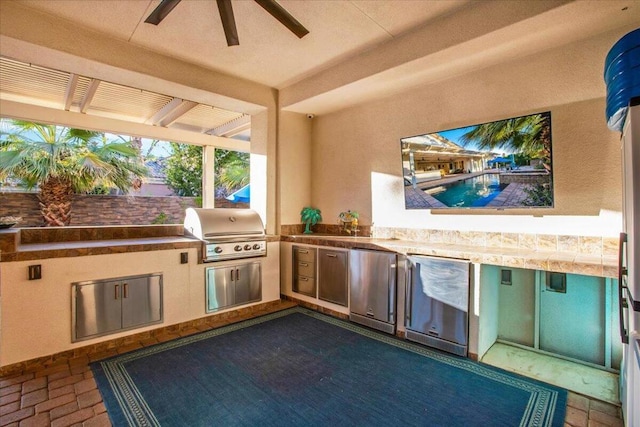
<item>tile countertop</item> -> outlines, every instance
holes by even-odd
[[[165,250],[194,248],[202,250],[202,242],[196,239],[178,235],[164,236],[119,238],[88,240],[78,240],[47,242],[27,243],[20,243],[19,229],[0,230],[0,262],[27,261],[42,259],[98,255]],[[267,242],[280,241],[279,236],[267,236]]]
[[[559,272],[614,278],[618,277],[617,256],[596,256],[570,252],[549,251],[506,248],[502,247],[486,247],[445,243],[420,242],[416,241],[391,239],[381,239],[362,237],[319,235],[311,235],[297,235],[281,236],[281,241],[296,243],[349,249],[356,248],[361,249],[384,250],[407,254],[415,254],[467,259],[474,263]]]
[[[449,243],[439,243],[392,239],[314,234],[310,235],[267,235],[267,242],[279,241],[349,249],[354,248],[391,251],[406,254],[417,254],[466,259],[474,263],[551,271],[616,278],[618,274],[617,256],[595,256],[572,252],[548,251],[465,245]],[[0,230],[0,262],[25,261],[41,259],[161,250],[197,248],[201,250],[201,241],[182,236],[163,236],[52,242],[20,243],[17,229]]]

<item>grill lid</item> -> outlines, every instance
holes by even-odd
[[[222,239],[232,237],[260,238],[265,236],[264,226],[260,217],[256,211],[249,209],[227,208],[187,208],[184,224],[185,230],[189,232],[199,239],[204,240]]]

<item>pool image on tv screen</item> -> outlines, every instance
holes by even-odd
[[[551,112],[544,112],[458,128],[401,138],[401,146],[406,209],[482,208],[487,209],[530,208],[553,208],[553,198]]]

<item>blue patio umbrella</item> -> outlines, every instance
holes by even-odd
[[[226,199],[234,203],[250,203],[250,184],[247,185],[226,197]]]

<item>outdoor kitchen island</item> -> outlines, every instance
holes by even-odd
[[[202,242],[185,236],[182,225],[158,225],[154,226],[38,228],[0,230],[0,272],[2,279],[0,294],[0,313],[3,330],[0,354],[0,371],[3,375],[23,368],[33,362],[43,363],[43,359],[72,358],[79,355],[104,354],[117,348],[125,348],[133,342],[160,334],[178,336],[188,330],[191,334],[217,320],[233,318],[262,310],[280,302],[279,281],[279,237],[266,235],[267,256],[250,259],[261,263],[262,281],[262,293],[260,301],[219,311],[208,317],[205,311],[205,270],[214,264],[221,267],[238,264],[237,260],[202,263]],[[162,295],[163,317],[161,322],[72,343],[72,283],[132,277],[157,273],[162,274]]]
[[[316,235],[266,236],[268,256],[259,258],[262,265],[262,301],[218,311],[209,317],[205,311],[205,270],[213,265],[223,267],[237,264],[238,260],[202,263],[202,242],[185,237],[182,224],[135,227],[89,227],[12,229],[0,231],[0,272],[2,279],[0,314],[3,328],[0,358],[0,369],[19,367],[29,361],[53,356],[70,358],[90,348],[96,354],[131,344],[132,337],[156,332],[180,334],[186,328],[192,332],[212,318],[228,318],[280,302],[280,296],[344,316],[348,315],[348,309],[291,291],[291,245],[296,244],[333,247],[345,249],[358,248],[468,259],[478,268],[482,265],[507,266],[609,277],[617,276],[616,256],[607,255],[593,256],[575,252],[551,251],[479,246],[454,241],[443,243],[430,242],[423,238],[401,239],[388,236],[380,238]],[[76,282],[134,276],[155,273],[163,273],[163,322],[79,342],[72,343],[71,284]],[[479,316],[470,316],[470,357],[479,350],[477,341]],[[40,265],[41,279],[29,280],[29,266]],[[471,305],[475,304],[475,295],[471,295]],[[181,263],[186,252],[187,264]]]

